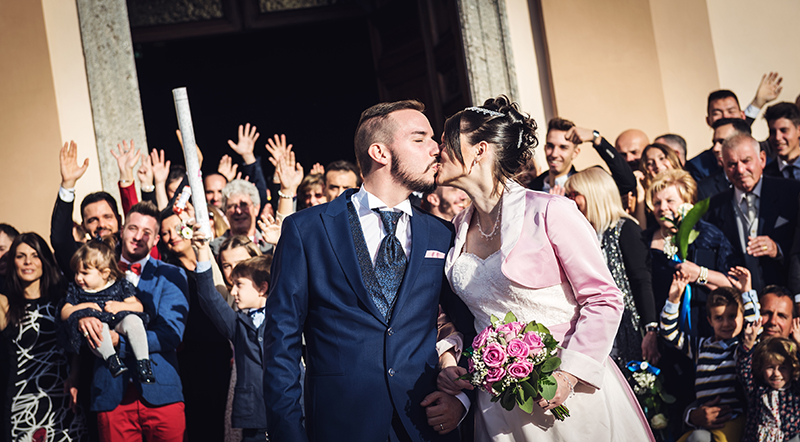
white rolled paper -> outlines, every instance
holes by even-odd
[[[200,231],[208,238],[211,238],[211,231],[209,217],[206,203],[201,170],[197,154],[195,137],[186,87],[172,89],[179,127],[183,141],[183,149],[187,173],[190,186],[192,193],[192,203],[194,207],[196,222],[200,227]]]

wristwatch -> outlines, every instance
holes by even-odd
[[[594,129],[592,133],[593,135],[592,143],[595,145],[600,137],[600,135],[599,131],[595,130]]]
[[[657,332],[659,328],[659,324],[656,322],[652,322],[645,325],[645,331],[648,332]]]

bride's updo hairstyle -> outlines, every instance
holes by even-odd
[[[444,147],[450,157],[466,166],[461,152],[460,135],[464,133],[469,146],[484,141],[494,146],[495,163],[493,167],[493,175],[496,181],[504,186],[508,179],[514,177],[519,167],[529,161],[538,142],[536,135],[537,124],[530,116],[520,111],[517,103],[511,102],[504,94],[495,98],[486,100],[482,106],[466,108],[447,119],[443,133]]]

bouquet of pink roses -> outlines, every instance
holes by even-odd
[[[541,397],[549,401],[555,396],[557,389],[557,382],[552,373],[560,366],[561,360],[556,355],[559,348],[558,343],[546,327],[533,321],[526,324],[518,321],[513,313],[509,312],[502,321],[492,314],[491,325],[479,333],[473,341],[472,347],[465,350],[464,354],[468,357],[468,373],[461,378],[491,394],[493,402],[499,401],[506,410],[512,410],[515,404],[528,413],[532,413],[534,402]],[[565,406],[561,405],[551,410],[554,416],[562,421],[570,414]]]

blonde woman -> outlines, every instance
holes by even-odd
[[[679,158],[669,146],[659,143],[654,143],[645,147],[642,153],[640,164],[640,170],[636,171],[637,181],[637,203],[634,217],[635,216],[640,225],[644,228],[650,227],[655,224],[651,212],[647,210],[645,202],[645,196],[646,190],[658,174],[667,170],[683,170]]]
[[[571,176],[565,185],[565,195],[572,199],[597,233],[606,263],[616,284],[624,295],[624,308],[622,320],[610,355],[623,367],[631,360],[647,360],[656,365],[660,356],[657,347],[658,321],[654,303],[650,270],[648,263],[648,251],[642,240],[642,231],[638,224],[623,208],[617,187],[610,175],[599,167],[585,170]]]

